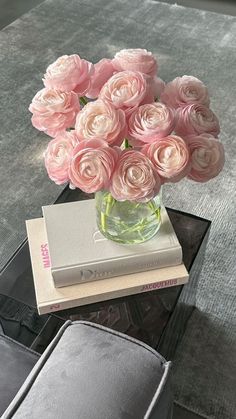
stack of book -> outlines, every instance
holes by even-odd
[[[183,284],[188,281],[188,274],[182,260],[182,250],[164,206],[161,211],[162,223],[158,234],[145,243],[128,245],[120,244],[107,239],[99,232],[96,223],[95,205],[94,200],[86,200],[77,202],[53,205],[43,207],[43,218],[27,220],[26,223],[33,273],[37,304],[39,314],[60,310],[125,296]]]

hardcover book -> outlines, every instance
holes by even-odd
[[[168,266],[175,266],[182,263],[182,250],[166,210],[162,206],[161,215],[162,221],[161,226],[157,234],[152,239],[140,244],[121,244],[105,238],[99,231],[96,224],[96,212],[94,199],[69,203],[46,206],[43,207],[43,213],[45,221],[51,262],[51,270],[55,286],[59,287],[77,283],[86,282],[138,272],[145,271]]]
[[[159,289],[184,284],[188,282],[188,273],[183,263],[179,265],[142,272],[102,279],[98,281],[87,282],[59,288],[55,288],[51,272],[50,261],[48,250],[48,243],[44,220],[43,218],[26,221],[27,230],[33,273],[37,304],[39,314],[43,314],[64,309],[75,307],[125,296]]]

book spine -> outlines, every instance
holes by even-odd
[[[47,304],[42,305],[38,307],[38,311],[40,315],[72,308],[77,306],[81,306],[96,303],[102,301],[109,300],[126,296],[131,295],[147,292],[152,292],[161,289],[186,284],[188,281],[188,274],[186,277],[176,278],[155,282],[139,286],[135,286],[131,288],[127,289],[122,289],[115,291],[104,293],[100,295],[92,296],[64,301],[59,303]]]
[[[52,275],[55,287],[60,287],[72,285],[74,284],[88,282],[123,275],[134,273],[147,271],[159,268],[178,265],[182,263],[182,250],[180,246],[164,250],[155,254],[151,254],[139,256],[139,258],[129,258],[104,261],[101,263],[79,266],[73,266],[65,268],[52,269]]]

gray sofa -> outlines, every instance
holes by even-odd
[[[171,419],[173,403],[170,382],[170,371],[171,363],[165,361],[162,356],[145,344],[120,333],[89,322],[73,322],[67,321],[41,357],[34,352],[2,336],[0,342],[4,340],[5,348],[1,348],[8,357],[0,357],[0,376],[1,380],[0,389],[0,407],[3,419],[40,419],[140,419]],[[5,374],[5,385],[8,393],[8,397],[2,398],[4,387],[3,374]],[[6,405],[9,401],[9,393],[13,399],[8,407]],[[18,376],[18,382],[14,382],[14,375]],[[21,387],[15,396],[17,385]],[[5,371],[2,370],[2,361],[5,365]],[[8,369],[7,364],[13,366]],[[23,370],[19,371],[19,364]]]

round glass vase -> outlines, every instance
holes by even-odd
[[[145,203],[132,202],[127,200],[125,201],[118,201],[112,197],[110,193],[106,191],[100,191],[95,194],[97,225],[101,233],[107,238],[120,243],[127,244],[141,243],[152,238],[157,232],[161,224],[161,207],[162,201],[161,196],[161,192],[153,199]]]

